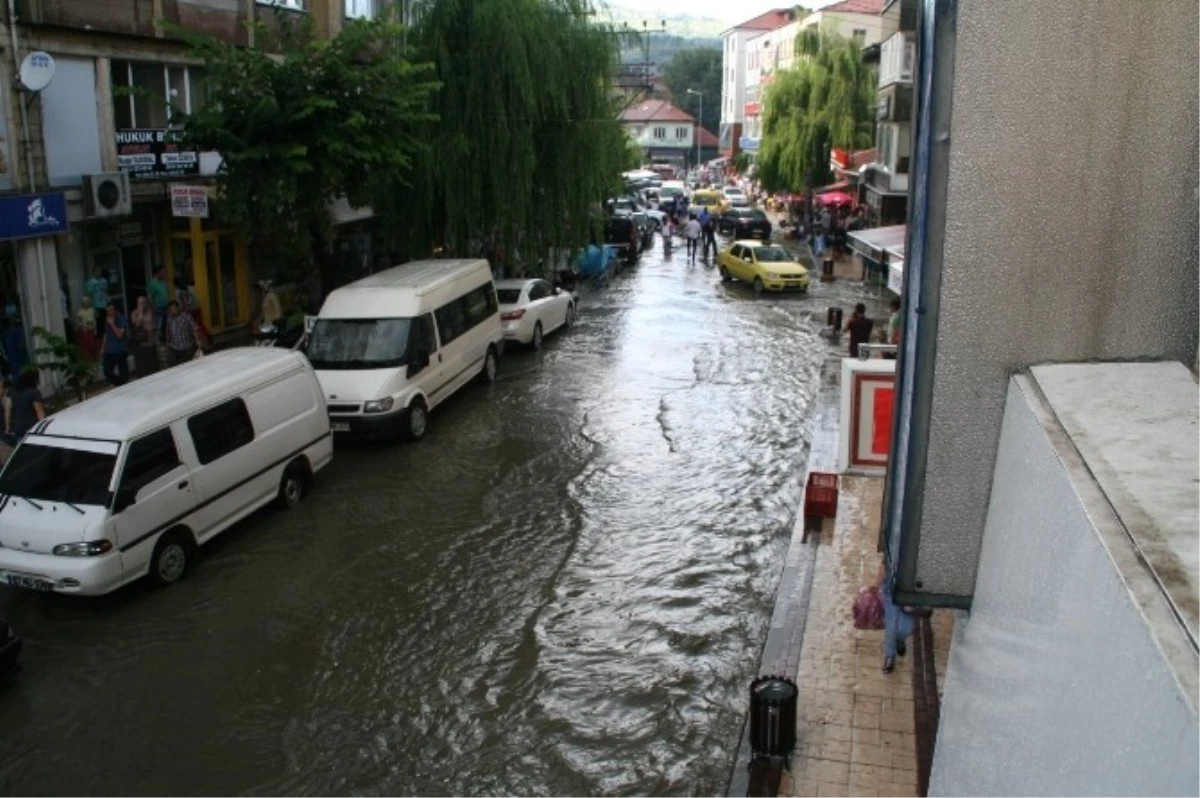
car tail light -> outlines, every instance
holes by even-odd
[[[505,321],[522,319],[525,314],[525,310],[524,309],[508,312],[501,314],[501,319]]]

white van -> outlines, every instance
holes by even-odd
[[[197,547],[273,499],[284,508],[297,504],[313,476],[332,459],[332,442],[326,408],[315,375],[302,354],[282,349],[249,347],[219,352],[109,391],[44,419],[23,439],[0,472],[0,582],[21,588],[84,595],[104,594],[147,574],[164,586],[180,579],[192,563]]]
[[[398,433],[417,441],[425,434],[428,412],[474,377],[486,382],[494,381],[503,344],[503,333],[491,271],[487,260],[423,260],[388,269],[333,291],[325,300],[312,331],[306,351],[323,388],[333,431],[377,438]]]

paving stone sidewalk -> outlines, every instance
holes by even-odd
[[[792,796],[917,796],[919,790],[916,717],[913,692],[911,640],[909,656],[898,658],[893,674],[881,673],[882,631],[857,631],[852,624],[851,607],[859,588],[874,581],[880,559],[876,550],[883,488],[883,479],[843,475],[836,523],[825,525],[817,555],[797,677],[800,697],[797,748],[789,771],[782,780],[778,794]],[[933,615],[934,655],[940,685],[948,655],[953,615],[938,611]]]

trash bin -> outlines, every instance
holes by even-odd
[[[777,676],[762,676],[752,681],[750,689],[750,742],[754,757],[789,757],[795,748],[798,689],[793,680]]]
[[[839,331],[842,329],[843,309],[836,307],[830,307],[827,312],[827,326],[834,328],[835,331]]]
[[[825,258],[822,263],[822,281],[830,281],[834,280],[834,258]]]

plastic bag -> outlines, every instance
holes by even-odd
[[[884,630],[884,608],[882,599],[877,588],[871,586],[860,589],[853,606],[854,625],[857,630]]]

